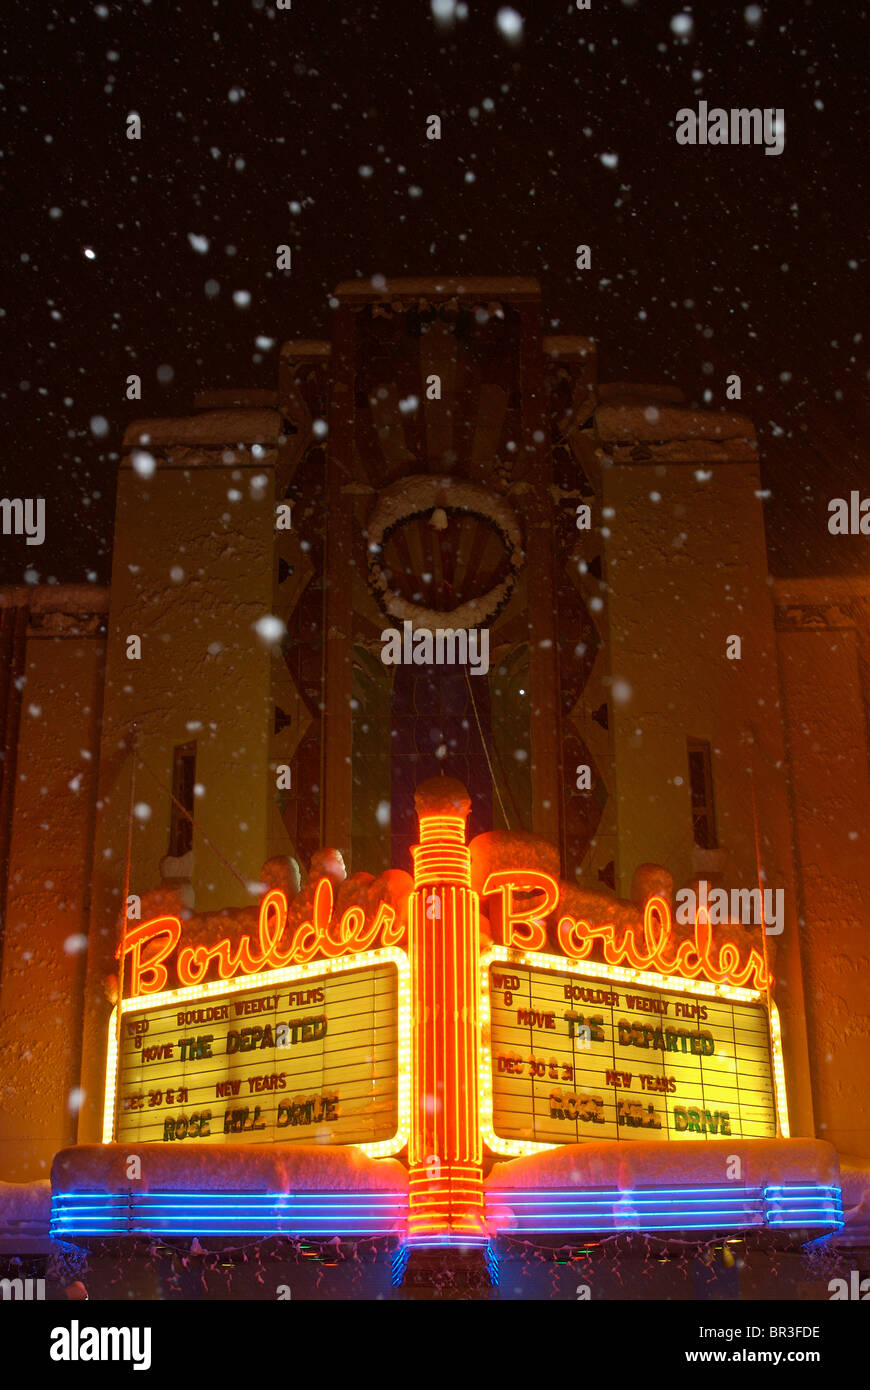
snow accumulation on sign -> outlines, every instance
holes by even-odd
[[[623,982],[505,962],[489,965],[493,1118],[493,1135],[511,1141],[560,1144],[589,1140],[699,1140],[725,1137],[764,1138],[776,1135],[775,1101],[767,1011],[763,1004],[629,985]]]
[[[117,1143],[373,1143],[389,1141],[398,1129],[399,1061],[399,986],[397,965],[388,962],[368,968],[305,974],[292,980],[260,977],[259,987],[212,992],[190,999],[191,990],[143,999],[124,1011],[120,1025],[114,1135]]]

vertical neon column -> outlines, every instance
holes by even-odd
[[[444,776],[421,784],[414,796],[420,827],[420,844],[412,848],[415,888],[409,903],[409,936],[413,999],[412,1050],[412,1112],[409,1151],[410,1183],[409,1242],[450,1237],[467,1243],[484,1237],[482,1150],[478,1103],[478,1069],[479,1015],[477,974],[479,957],[479,897],[471,888],[469,852],[464,830],[471,803],[464,785]]]

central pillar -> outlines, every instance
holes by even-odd
[[[479,897],[471,888],[470,853],[466,844],[465,823],[472,805],[465,787],[453,778],[442,777],[423,782],[414,794],[421,842],[412,848],[415,888],[409,902],[409,944],[414,997],[412,1047],[412,1114],[409,1147],[410,1188],[409,1241],[411,1245],[437,1244],[453,1240],[462,1244],[485,1243],[478,1075],[480,1029],[478,993],[479,935]]]

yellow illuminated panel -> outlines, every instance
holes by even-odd
[[[397,948],[384,948],[347,959],[269,971],[235,981],[220,981],[122,1001],[119,1029],[112,1026],[104,1116],[104,1142],[158,1143],[175,1147],[217,1143],[356,1143],[374,1158],[397,1152],[407,1143],[409,1116],[410,990],[407,954]]]
[[[564,958],[495,948],[482,959],[482,1124],[484,1137],[492,1151],[516,1156],[553,1145],[594,1140],[691,1140],[773,1137],[788,1134],[777,1016],[772,1007],[770,1021],[759,991],[589,963],[581,971],[567,970]]]

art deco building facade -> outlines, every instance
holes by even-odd
[[[443,770],[470,790],[469,838],[494,827],[526,832],[558,848],[561,878],[628,899],[640,864],[664,865],[676,884],[783,890],[783,929],[772,938],[793,1135],[830,1139],[842,1152],[870,1154],[861,1087],[870,1070],[870,1040],[861,1029],[859,960],[867,951],[869,885],[865,836],[870,817],[867,672],[870,589],[835,580],[771,580],[767,568],[756,434],[744,415],[689,409],[676,388],[600,382],[596,346],[584,337],[546,335],[536,281],[504,278],[341,284],[331,341],[293,340],[283,345],[276,391],[206,392],[186,418],[140,420],[128,430],[119,478],[111,589],[9,589],[2,594],[4,756],[0,821],[4,906],[0,1043],[3,1124],[0,1175],[15,1182],[45,1176],[53,1153],[68,1142],[98,1142],[115,956],[127,894],[158,903],[160,886],[201,913],[254,902],[263,862],[290,855],[305,872],[319,848],[338,847],[350,871],[410,868],[415,786]],[[383,664],[384,629],[456,626],[489,632],[489,668],[484,676],[457,665]],[[282,635],[262,640],[267,616],[281,619]]]

